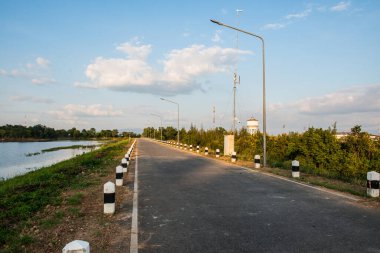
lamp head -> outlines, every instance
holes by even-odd
[[[216,20],[210,19],[210,21],[216,24],[221,25],[222,25],[222,23]]]

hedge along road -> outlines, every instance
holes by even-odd
[[[139,156],[139,196],[138,213],[139,229],[138,242],[139,252],[286,252],[380,252],[380,211],[359,205],[354,201],[332,194],[241,168],[186,152],[141,138],[138,142]]]

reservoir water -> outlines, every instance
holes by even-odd
[[[42,150],[59,147],[78,145],[87,146],[100,144],[96,141],[50,141],[48,142],[0,142],[0,177],[5,179],[13,177],[17,175],[24,174],[30,171],[54,164],[61,161],[66,160],[80,154],[91,151],[91,148],[64,149],[48,152],[41,152]]]

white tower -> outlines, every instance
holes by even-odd
[[[247,122],[247,129],[248,133],[250,133],[252,135],[258,132],[259,128],[259,124],[258,120],[252,117],[253,118],[248,119]]]

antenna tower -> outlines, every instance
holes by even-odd
[[[239,84],[240,84],[240,76],[238,75],[237,64],[236,62],[235,66],[233,82],[233,125],[232,130],[233,134],[235,134],[236,126],[236,85]],[[240,12],[244,11],[242,10],[237,9],[236,11],[237,19],[237,26],[239,26],[239,20],[238,20]],[[237,50],[239,46],[238,41],[238,30],[236,33],[236,48]]]
[[[215,106],[213,106],[213,125],[215,129]]]

